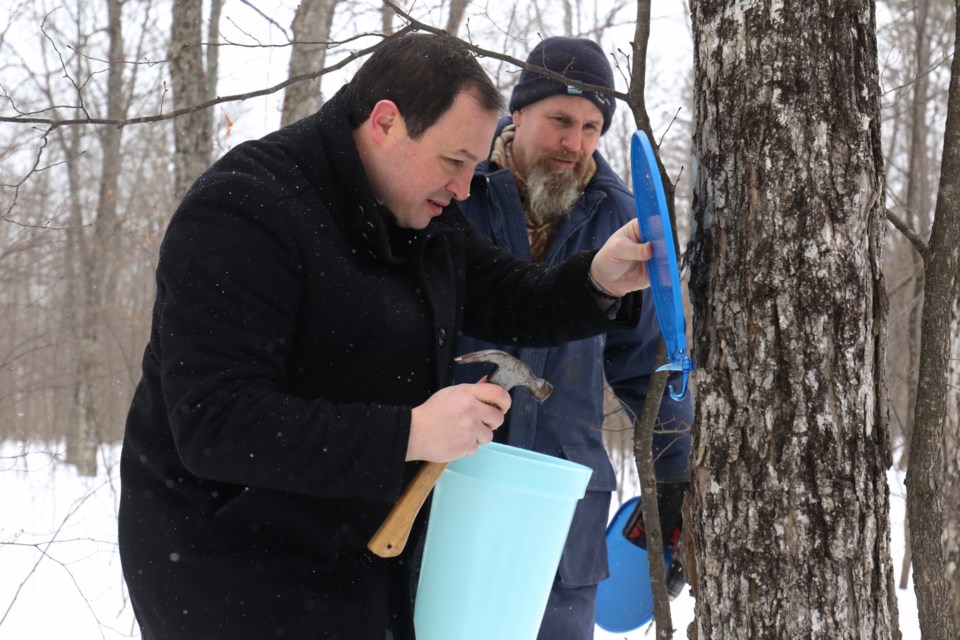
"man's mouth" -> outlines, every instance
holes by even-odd
[[[542,166],[551,170],[558,170],[566,171],[575,170],[578,165],[579,157],[575,154],[559,154],[555,155],[550,155],[546,156],[545,161]]]
[[[431,212],[435,215],[439,215],[443,210],[450,202],[444,202],[432,199],[428,199],[427,201],[431,208]]]

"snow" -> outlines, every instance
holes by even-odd
[[[63,458],[62,447],[4,442],[0,448],[0,494],[4,503],[0,513],[0,640],[48,640],[55,638],[114,640],[139,637],[122,581],[116,538],[116,513],[119,497],[119,447],[105,447],[101,449],[100,474],[95,478],[79,478],[71,466],[58,462]],[[898,580],[903,551],[904,488],[901,474],[892,470],[890,476],[893,561]],[[906,590],[898,590],[900,622],[904,640],[920,640],[912,582]],[[676,640],[686,639],[685,628],[693,618],[694,602],[687,590],[671,604]],[[637,640],[656,637],[651,624],[628,634],[614,634],[598,629],[594,640]]]

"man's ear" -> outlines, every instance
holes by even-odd
[[[391,137],[405,132],[405,126],[402,117],[396,104],[390,100],[381,100],[376,103],[371,111],[369,118],[369,124],[373,139],[378,145],[383,143]]]
[[[511,113],[513,125],[517,126],[522,118],[521,109],[516,109]]]

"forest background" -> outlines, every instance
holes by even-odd
[[[401,15],[381,2],[310,0],[299,5],[231,0],[204,2],[138,0],[59,3],[33,0],[13,3],[0,17],[0,317],[0,439],[55,453],[56,464],[72,465],[80,475],[96,477],[119,441],[148,331],[157,249],[167,222],[186,186],[211,161],[245,139],[258,137],[313,111],[347,79],[381,35],[403,27],[412,20],[448,31],[495,54],[480,59],[506,96],[517,77],[517,63],[541,37],[566,33],[600,41],[617,69],[618,88],[627,92],[639,66],[645,71],[644,109],[671,184],[681,250],[687,248],[696,217],[692,159],[698,134],[696,42],[705,43],[696,18],[683,3],[535,1],[514,8],[494,2],[445,1],[398,4]],[[955,35],[956,3],[944,0],[863,3],[876,10],[876,41],[884,175],[883,210],[891,223],[882,239],[882,266],[887,300],[885,378],[891,462],[902,470],[908,468],[920,389],[926,256],[940,191]],[[943,478],[956,477],[960,338],[956,285],[946,295],[951,313],[947,364],[941,368],[948,393],[939,438]],[[635,112],[621,105],[600,149],[629,185],[628,140],[639,124]],[[634,463],[632,421],[613,404],[604,435],[623,478],[630,477]],[[638,59],[635,27],[645,8],[651,15],[648,47]],[[935,491],[948,504],[957,504],[945,481]],[[943,526],[944,545],[956,549],[956,531]],[[758,3],[729,3],[730,11],[744,13]],[[4,532],[0,544],[14,543],[17,535]]]

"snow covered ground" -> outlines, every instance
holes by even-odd
[[[50,640],[56,638],[80,640],[139,638],[122,582],[116,540],[116,512],[119,496],[118,464],[120,447],[103,449],[98,478],[79,478],[69,466],[54,462],[63,455],[58,449],[33,445],[25,452],[20,444],[4,442],[0,452],[0,640]],[[902,527],[905,505],[902,478],[891,472],[891,491],[894,565],[899,573],[903,550]],[[904,640],[920,640],[912,583],[907,590],[898,590],[901,627]],[[686,638],[684,630],[693,617],[693,600],[686,591],[671,605],[677,640]],[[629,634],[610,634],[598,629],[595,640],[637,640],[654,637],[653,628],[641,628]]]

